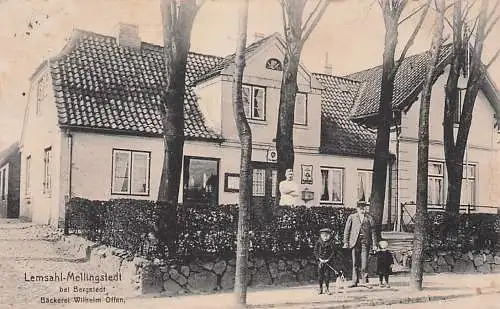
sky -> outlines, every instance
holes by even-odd
[[[71,35],[74,28],[110,35],[115,35],[118,22],[132,23],[139,26],[140,35],[143,41],[162,45],[162,33],[159,0],[0,0],[0,45],[0,151],[20,138],[31,75],[42,62],[58,54]],[[323,72],[326,56],[334,74],[340,76],[372,67],[380,64],[383,52],[384,26],[381,11],[375,0],[345,0],[332,3],[304,46],[301,61],[311,72]],[[191,50],[196,52],[222,56],[233,53],[236,47],[237,17],[237,5],[235,0],[207,0],[197,15],[192,33]],[[250,0],[248,34],[249,44],[253,41],[256,33],[269,35],[275,32],[282,33],[281,9],[277,0]],[[408,55],[429,49],[434,20],[430,13]],[[487,62],[500,47],[500,22],[493,30],[486,42],[482,61]],[[401,25],[398,50],[402,49],[418,19],[417,15]],[[496,84],[500,86],[500,58],[491,66],[490,74]]]

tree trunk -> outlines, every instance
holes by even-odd
[[[250,206],[252,195],[252,174],[250,165],[252,150],[252,138],[251,129],[248,123],[244,110],[242,95],[242,82],[245,65],[245,52],[247,28],[248,10],[248,0],[242,0],[239,16],[239,25],[238,40],[236,49],[235,66],[233,86],[233,111],[241,145],[240,169],[239,204],[239,212],[237,238],[236,267],[235,274],[235,283],[234,288],[237,304],[242,305],[246,304],[249,240],[249,228]]]
[[[174,210],[166,211],[160,211],[159,226],[159,232],[162,238],[166,241],[170,258],[176,253],[175,239],[176,240],[178,200],[182,168],[184,141],[184,102],[186,66],[190,43],[191,31],[194,19],[198,9],[195,0],[188,0],[180,2],[173,0],[161,0],[161,8],[163,28],[164,44],[163,52],[164,56],[164,72],[162,90],[160,94],[160,104],[159,109],[162,121],[164,140],[164,155],[163,164],[159,187],[158,198],[161,207],[170,207]],[[169,214],[174,218],[167,218],[165,214]]]
[[[414,290],[422,290],[423,268],[423,252],[427,237],[426,227],[428,202],[428,168],[429,146],[429,112],[432,90],[434,84],[441,47],[443,29],[444,25],[444,0],[436,0],[436,7],[437,12],[435,26],[435,31],[431,48],[430,60],[421,99],[419,122],[418,159],[417,164],[417,184],[416,203],[415,226],[412,257],[412,261],[410,277],[410,287]]]
[[[445,91],[445,109],[443,122],[444,130],[444,143],[445,157],[448,176],[448,183],[446,207],[447,220],[449,231],[454,231],[458,219],[461,199],[462,181],[463,165],[476,97],[484,80],[486,69],[481,61],[484,42],[487,36],[487,28],[494,25],[488,25],[493,14],[488,14],[488,0],[483,0],[477,22],[476,32],[471,35],[464,31],[466,24],[464,20],[469,19],[468,12],[464,13],[460,1],[455,1],[454,6],[453,31],[453,50],[452,61]],[[454,114],[459,101],[458,85],[459,77],[461,70],[468,74],[467,86],[459,119],[456,141],[453,134]],[[474,43],[471,48],[468,36],[474,37]],[[468,68],[467,56],[470,51],[470,68]]]
[[[316,27],[331,1],[329,0],[321,0],[317,1],[315,6],[310,13],[307,18],[303,19],[304,9],[307,1],[301,0],[280,0],[285,41],[285,54],[283,66],[283,72],[280,93],[279,113],[276,134],[276,144],[278,168],[276,187],[276,204],[279,203],[280,197],[279,184],[281,180],[285,179],[285,173],[286,169],[293,169],[294,165],[294,149],[293,136],[295,105],[296,96],[298,89],[297,82],[297,78],[301,54],[303,46],[311,33]]]
[[[445,158],[448,179],[448,185],[446,197],[446,212],[449,218],[455,217],[454,215],[459,213],[460,196],[461,190],[462,168],[462,159],[458,157],[457,153],[454,130],[455,125],[454,120],[459,98],[458,87],[458,82],[463,65],[462,58],[463,49],[462,40],[461,1],[456,1],[454,5],[453,28],[453,50],[451,58],[450,70],[445,88],[445,98],[443,128],[443,135]]]
[[[278,167],[278,187],[277,194],[279,191],[279,182],[285,178],[285,173],[286,169],[293,169],[294,163],[293,127],[294,123],[295,99],[298,88],[297,85],[297,77],[299,65],[301,48],[297,46],[297,50],[291,54],[286,53],[285,55],[283,67],[283,76],[281,86],[276,139],[276,143]],[[278,195],[277,199],[279,202],[279,194]]]
[[[378,239],[380,238],[384,207],[388,165],[389,161],[389,152],[390,130],[392,119],[392,101],[394,89],[395,68],[394,61],[395,54],[398,38],[398,28],[397,19],[388,16],[384,16],[386,29],[381,86],[381,91],[375,150],[375,156],[373,165],[372,186],[372,191],[370,199],[370,211],[375,221],[376,231]]]

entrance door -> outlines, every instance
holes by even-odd
[[[276,195],[277,170],[277,166],[276,164],[261,162],[252,162],[253,185],[252,212],[253,216],[259,218],[263,218],[268,215],[270,215],[273,205],[275,205]]]

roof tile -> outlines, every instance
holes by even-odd
[[[50,68],[56,100],[59,123],[65,125],[88,127],[99,129],[116,129],[134,132],[146,132],[160,135],[163,131],[158,107],[161,87],[163,80],[162,71],[164,67],[162,47],[143,43],[141,50],[136,50],[119,46],[114,38],[87,32],[80,31],[74,48],[54,60],[51,64]],[[220,135],[207,125],[197,103],[197,98],[189,84],[219,63],[223,58],[193,53],[189,53],[186,75],[185,116],[185,136],[191,138],[212,139],[221,139]],[[197,119],[194,126],[190,119]]]

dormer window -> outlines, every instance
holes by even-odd
[[[272,70],[281,71],[283,70],[281,62],[278,59],[274,58],[270,58],[266,63],[266,68]]]
[[[41,103],[47,96],[48,81],[48,77],[46,74],[42,75],[38,81],[37,86],[37,93],[36,110],[36,114],[38,115],[40,111],[40,107]]]
[[[265,120],[265,88],[256,86],[243,85],[242,90],[242,94],[243,104],[245,109],[245,113],[248,119]]]

